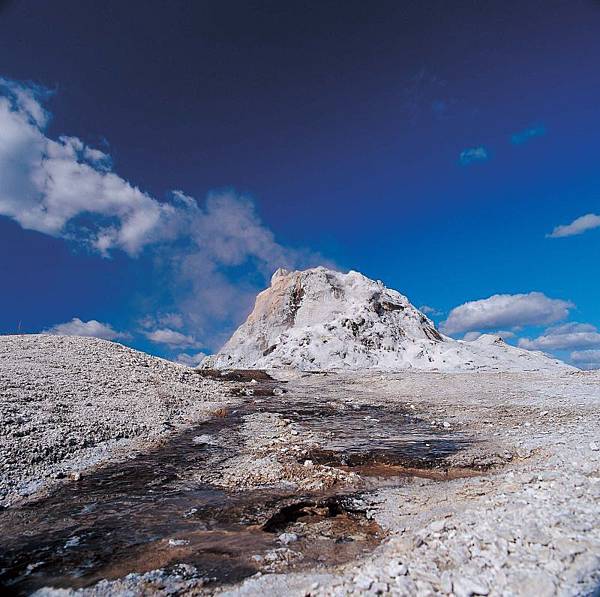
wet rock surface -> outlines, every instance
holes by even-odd
[[[225,594],[248,595],[271,589],[273,594],[350,595],[539,595],[596,595],[600,586],[600,460],[592,445],[599,431],[600,395],[600,374],[580,373],[550,377],[540,374],[484,374],[474,375],[387,375],[338,378],[323,376],[340,384],[337,391],[371,395],[378,403],[382,398],[408,406],[414,413],[443,428],[446,421],[455,430],[467,431],[479,440],[446,458],[446,464],[489,468],[484,475],[453,478],[451,465],[444,484],[425,478],[392,487],[382,487],[372,494],[372,516],[389,534],[370,557],[320,577],[310,575],[252,578]],[[306,377],[307,391],[320,383]]]
[[[78,478],[64,479],[49,492],[34,493],[26,503],[16,503],[0,512],[0,579],[4,592],[42,595],[78,593],[93,595],[203,594],[242,595],[437,595],[590,595],[598,587],[600,566],[600,451],[596,450],[600,416],[600,373],[493,373],[314,374],[238,372],[199,373],[188,371],[201,384],[212,383],[219,400],[202,401],[201,416],[128,452],[110,452],[99,465],[80,467]]]
[[[377,414],[395,422],[373,433],[373,408],[350,408],[342,402],[305,401],[293,392],[291,401],[272,391],[283,384],[259,373],[251,377],[240,371],[223,377],[239,383],[229,388],[230,393],[243,397],[245,388],[253,391],[232,409],[218,409],[210,419],[160,443],[152,449],[89,472],[56,490],[51,496],[0,512],[0,527],[3,531],[0,582],[14,592],[23,594],[45,586],[78,588],[131,573],[145,574],[159,567],[175,574],[181,562],[188,566],[187,575],[205,588],[233,582],[258,573],[338,565],[368,554],[386,534],[370,513],[370,496],[365,494],[367,467],[359,475],[352,471],[351,456],[359,462],[395,462],[398,468],[394,473],[381,476],[380,485],[397,485],[411,476],[399,468],[404,461],[429,467],[442,466],[445,456],[458,450],[465,440],[456,443],[439,429],[397,409],[376,408]],[[321,447],[325,444],[332,466],[305,459]]]

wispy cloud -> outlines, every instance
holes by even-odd
[[[431,108],[434,114],[440,118],[444,117],[448,111],[448,102],[443,100],[437,99],[431,102]]]
[[[180,313],[172,312],[160,312],[156,314],[147,315],[139,320],[139,324],[145,331],[162,327],[166,327],[178,329],[182,328],[184,325],[184,318]]]
[[[422,305],[419,309],[421,312],[427,315],[437,316],[442,314],[442,311],[428,305]]]
[[[475,147],[466,149],[461,152],[459,158],[459,162],[463,165],[468,165],[473,163],[485,161],[489,159],[488,151],[484,146]]]
[[[94,337],[107,340],[116,340],[120,339],[125,340],[131,337],[130,333],[116,331],[110,324],[104,323],[94,320],[84,321],[75,317],[71,321],[55,325],[45,331],[45,333],[56,335],[81,336],[86,337]]]
[[[558,238],[578,235],[590,230],[600,227],[600,215],[590,213],[577,218],[569,224],[556,226],[551,233],[547,235],[550,238]]]
[[[547,130],[544,125],[538,124],[540,125],[535,125],[522,130],[515,133],[511,136],[511,142],[516,145],[522,144],[536,137],[542,136],[546,134]]]
[[[577,366],[583,369],[600,369],[600,350],[596,349],[597,350],[587,350],[575,351],[570,354],[571,361]]]
[[[177,331],[185,337],[218,340],[216,330],[235,326],[248,309],[255,294],[277,267],[304,267],[325,262],[322,257],[313,253],[282,246],[258,215],[252,199],[230,191],[211,193],[206,200],[200,202],[180,191],[173,191],[168,201],[159,201],[118,175],[114,170],[110,156],[70,135],[51,139],[46,132],[50,116],[43,107],[48,91],[38,86],[0,79],[0,214],[13,219],[24,228],[83,244],[106,258],[118,250],[136,258],[144,251],[152,250],[162,294],[159,309],[176,314],[176,319],[155,318],[145,329],[156,332]],[[173,337],[169,346],[183,346]]]
[[[425,68],[422,68],[417,72],[408,80],[402,94],[402,107],[412,125],[415,125],[424,118],[429,120],[432,113],[438,118],[442,118],[446,114],[449,107],[449,101],[446,97],[447,91],[447,81]]]
[[[451,310],[448,317],[440,326],[443,332],[450,334],[457,334],[472,331],[490,330],[506,328],[512,328],[531,325],[545,325],[566,319],[570,310],[574,307],[573,303],[563,300],[550,298],[539,292],[532,292],[527,294],[497,294],[485,299],[467,302]]]
[[[167,328],[163,328],[145,332],[145,335],[151,342],[168,346],[170,348],[197,348],[203,345],[195,338],[193,336],[184,334],[178,331]]]
[[[232,328],[238,324],[240,315],[247,315],[257,292],[277,267],[297,268],[324,263],[323,257],[310,252],[282,246],[276,239],[272,231],[263,224],[256,211],[254,203],[247,197],[237,195],[233,192],[211,193],[202,207],[195,203],[190,212],[190,225],[186,250],[171,253],[166,263],[170,275],[174,276],[178,307],[195,329],[199,330],[216,343],[227,339],[222,336],[215,337],[215,321]],[[248,266],[254,274],[243,278],[237,272],[234,276],[230,274]],[[182,201],[194,201],[182,193],[178,193]]]
[[[519,346],[531,350],[541,350],[545,351],[562,350],[573,350],[597,347],[600,347],[600,333],[594,325],[575,322],[571,322],[549,328],[543,334],[538,337],[533,339],[523,338],[519,339]]]
[[[179,363],[186,365],[190,367],[197,367],[207,355],[203,352],[199,352],[194,354],[182,353],[178,354],[175,360]]]

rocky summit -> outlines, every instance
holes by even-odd
[[[515,371],[569,369],[568,365],[539,353],[510,346],[497,336],[484,335],[472,342],[455,340],[440,333],[428,317],[412,305],[406,296],[355,271],[342,273],[322,267],[299,271],[277,270],[271,280],[271,285],[257,296],[253,311],[218,353],[205,359],[202,366],[212,368],[292,368],[304,370],[377,369],[390,371],[408,369],[452,371],[482,369],[511,370]]]

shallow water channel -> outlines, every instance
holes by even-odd
[[[73,587],[89,586],[102,579],[120,578],[131,572],[144,572],[159,568],[171,569],[180,563],[191,565],[208,586],[234,582],[256,573],[333,565],[353,560],[374,549],[385,533],[367,514],[366,496],[371,487],[401,483],[414,474],[444,479],[444,458],[462,448],[469,440],[438,429],[402,409],[358,404],[290,393],[275,396],[273,390],[283,385],[265,377],[251,385],[243,375],[232,378],[236,391],[244,396],[240,407],[173,436],[156,447],[123,462],[108,464],[60,486],[49,497],[0,512],[0,583],[5,593],[26,594],[42,586]],[[321,492],[299,492],[288,486],[267,487],[255,490],[234,491],[195,481],[193,472],[202,467],[215,467],[232,452],[221,454],[222,448],[195,442],[196,436],[230,432],[234,434],[246,415],[258,412],[278,413],[321,438],[320,447],[308,456],[315,462],[356,471],[365,481],[362,493],[353,488],[336,487]],[[252,395],[246,397],[244,387],[252,388]],[[286,544],[285,537],[292,536],[293,542]]]

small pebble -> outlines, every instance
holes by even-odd
[[[391,577],[395,577],[404,576],[408,573],[408,569],[406,565],[398,561],[394,561],[389,564],[387,569],[388,573]]]
[[[181,539],[169,539],[169,543],[168,541],[169,546],[176,547],[184,546],[189,544],[189,541]]]
[[[430,530],[434,533],[439,533],[443,531],[445,529],[446,523],[444,520],[436,520],[429,525]]]
[[[366,591],[370,589],[373,583],[373,579],[363,575],[357,575],[354,579],[354,583],[356,587],[362,590]]]
[[[294,533],[283,533],[279,535],[278,540],[284,545],[298,541],[298,535]]]

